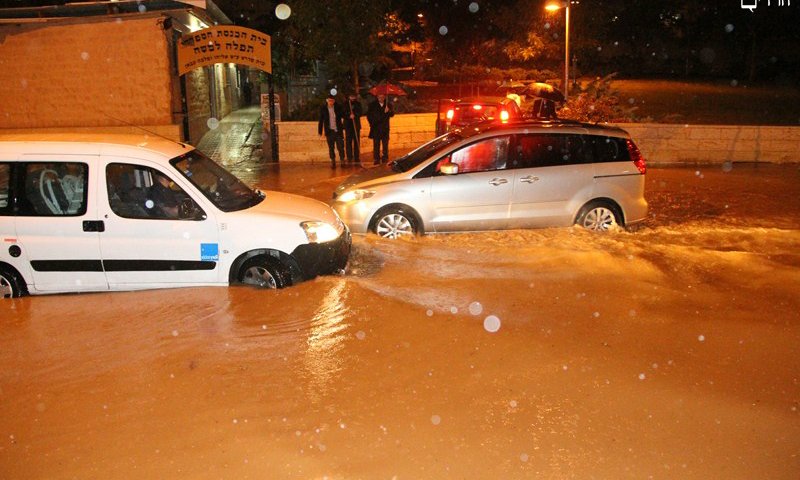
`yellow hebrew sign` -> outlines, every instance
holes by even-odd
[[[232,25],[219,25],[188,34],[183,35],[178,45],[178,64],[179,74],[183,75],[194,69],[219,63],[230,63],[247,65],[271,74],[271,42],[270,36],[258,31]]]

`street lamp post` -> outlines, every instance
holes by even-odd
[[[568,96],[569,84],[569,35],[570,13],[570,0],[568,0],[562,3],[550,3],[546,5],[545,9],[552,12],[564,8],[565,10],[565,49],[564,66],[563,89],[565,100]]]

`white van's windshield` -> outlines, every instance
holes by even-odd
[[[223,211],[228,212],[242,210],[258,204],[264,199],[264,195],[259,191],[255,191],[222,167],[198,151],[194,151],[190,153],[172,160],[170,163],[218,208]]]

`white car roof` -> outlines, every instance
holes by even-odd
[[[0,134],[0,154],[32,155],[41,154],[51,154],[96,155],[105,154],[154,159],[170,159],[187,153],[194,150],[193,146],[172,141],[158,136],[143,134],[74,133],[49,133],[43,134],[25,133],[23,134]]]

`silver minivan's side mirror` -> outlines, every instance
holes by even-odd
[[[458,164],[450,162],[446,162],[439,165],[439,169],[442,174],[447,175],[453,175],[458,173],[459,168]]]

